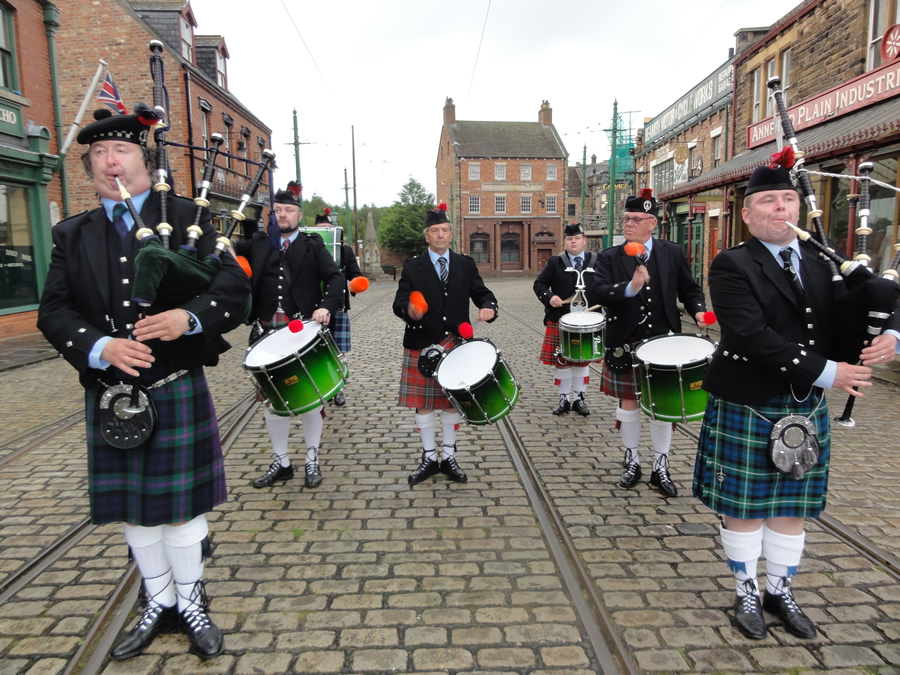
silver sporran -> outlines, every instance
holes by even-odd
[[[776,421],[770,437],[769,450],[772,461],[777,470],[782,473],[790,476],[796,480],[802,480],[807,472],[817,465],[819,457],[819,445],[817,439],[816,427],[809,418],[793,414]]]

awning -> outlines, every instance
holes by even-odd
[[[798,148],[803,151],[806,164],[811,164],[825,159],[875,147],[900,140],[900,99],[892,99],[829,122],[801,131],[797,136]],[[661,201],[669,201],[708,190],[734,184],[747,179],[755,168],[767,163],[777,149],[774,141],[737,156],[703,175],[658,196]]]

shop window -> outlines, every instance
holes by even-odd
[[[896,191],[877,185],[873,181],[870,185],[870,215],[868,223],[873,232],[868,239],[868,250],[871,260],[871,269],[879,274],[889,267],[895,253],[893,249],[897,237],[894,219],[896,204]],[[872,178],[889,185],[897,185],[898,158],[887,158],[875,161],[875,167],[871,175]]]
[[[28,216],[27,194],[24,188],[0,184],[0,247],[2,251],[0,259],[0,310],[37,304],[38,300],[36,273],[34,262],[34,249],[30,220]]]
[[[501,263],[518,263],[520,260],[520,235],[517,233],[506,233],[501,235],[500,239],[501,249]]]
[[[10,90],[18,91],[18,81],[15,54],[15,37],[13,16],[11,12],[4,7],[0,6],[0,86]]]
[[[490,260],[490,235],[482,233],[474,233],[470,236],[469,249],[469,253],[476,263],[483,264],[489,264]]]

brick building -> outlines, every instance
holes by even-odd
[[[271,129],[228,90],[228,52],[224,37],[197,35],[198,22],[187,0],[68,0],[64,6],[58,40],[61,53],[67,54],[66,73],[60,84],[63,120],[73,121],[100,60],[104,60],[129,111],[137,101],[153,104],[153,83],[149,66],[151,40],[162,41],[165,86],[168,92],[169,117],[167,141],[195,147],[210,147],[210,135],[217,132],[224,137],[209,196],[214,223],[220,228],[230,220],[229,212],[238,206],[245,187],[256,171],[263,149],[271,147]],[[206,151],[169,146],[170,175],[178,193],[193,198],[206,162]],[[97,201],[91,185],[84,180],[79,157],[83,149],[75,144],[65,159],[70,178],[70,213],[96,207]],[[263,205],[268,203],[268,180],[266,176],[255,198],[244,211],[247,218],[234,233],[244,237],[257,228]],[[91,112],[99,106],[93,97],[83,124],[89,123]]]
[[[48,267],[51,247],[50,226],[59,218],[58,205],[62,193],[60,177],[54,174],[58,164],[56,136],[59,131],[54,114],[57,102],[56,63],[54,57],[56,36],[60,23],[60,12],[52,3],[35,0],[8,0],[0,4],[0,140],[0,246],[4,250],[0,254],[0,339],[35,331],[36,309]]]
[[[767,162],[776,149],[774,111],[765,81],[777,74],[809,170],[834,176],[810,175],[826,233],[849,255],[854,243],[858,182],[853,178],[861,161],[872,161],[875,166],[872,178],[897,187],[900,155],[900,58],[894,46],[900,41],[899,3],[882,0],[848,3],[837,0],[805,0],[769,28],[744,29],[737,32],[732,105],[723,110],[730,120],[722,126],[729,132],[726,145],[728,160],[690,181],[664,189],[659,196],[666,202],[666,214],[671,217],[673,206],[721,192],[723,205],[721,231],[716,237],[725,246],[735,245],[749,236],[739,213],[746,181],[754,168]],[[869,252],[875,271],[883,269],[892,255],[900,206],[894,190],[872,184]],[[710,226],[707,218],[698,222],[705,267],[717,249],[709,244]]]
[[[566,199],[567,153],[560,137],[552,123],[552,110],[546,100],[542,102],[537,122],[457,121],[453,100],[447,97],[443,111],[443,123],[436,165],[438,200],[449,203],[456,250],[474,257],[482,274],[492,275],[509,272],[536,274],[544,267],[548,258],[561,249]]]

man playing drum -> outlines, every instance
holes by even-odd
[[[145,605],[142,617],[112,648],[111,658],[118,661],[142,654],[159,634],[180,629],[190,637],[191,652],[206,660],[224,651],[223,634],[210,618],[202,574],[209,547],[209,530],[205,514],[227,499],[223,459],[215,413],[202,366],[217,364],[219,355],[230,347],[220,335],[236,327],[242,321],[250,290],[248,278],[231,255],[222,255],[219,271],[207,289],[180,308],[160,312],[151,307],[145,317],[132,297],[137,244],[134,219],[124,203],[116,178],[133,197],[129,200],[145,226],[155,227],[161,220],[161,198],[166,200],[172,250],[186,243],[197,209],[193,202],[168,192],[151,192],[153,156],[147,149],[148,128],[136,114],[112,116],[104,109],[77,136],[78,143],[90,146],[81,158],[102,205],[61,222],[52,229],[54,248],[39,311],[38,327],[64,358],[78,370],[85,391],[91,521],[96,524],[123,522],[126,541],[142,575]],[[155,405],[156,423],[147,441],[125,449],[106,433],[102,400],[121,383],[133,384],[135,377],[147,390],[147,399]],[[202,260],[215,249],[216,236],[208,210],[203,208],[197,250]]]
[[[632,351],[642,340],[669,333],[681,333],[681,321],[676,299],[680,301],[700,328],[704,328],[703,315],[706,309],[703,291],[692,277],[680,246],[668,241],[652,238],[657,222],[657,203],[649,189],[644,189],[639,196],[631,196],[626,200],[623,227],[625,243],[600,252],[596,276],[596,297],[607,309],[606,353],[600,391],[618,399],[616,418],[625,450],[620,487],[633,488],[642,476],[638,448],[641,425],[641,413],[638,403],[638,385],[632,362]],[[667,497],[677,496],[677,490],[670,476],[668,458],[672,434],[672,422],[653,419],[650,423],[650,435],[655,455],[650,483]],[[639,256],[628,255],[626,245],[633,242],[642,245],[645,252]]]
[[[406,323],[403,341],[404,351],[399,400],[399,405],[415,409],[415,420],[423,445],[421,465],[408,476],[409,483],[414,485],[439,472],[456,482],[466,482],[467,477],[456,461],[456,436],[461,417],[433,377],[427,377],[419,371],[418,365],[421,349],[438,344],[449,350],[456,343],[460,325],[469,321],[469,298],[479,308],[478,321],[492,322],[497,316],[497,299],[484,283],[473,258],[450,251],[452,232],[444,204],[426,213],[424,235],[429,248],[426,252],[405,262],[393,304],[393,312]],[[439,463],[435,445],[435,409],[441,410],[443,457]]]
[[[781,619],[786,631],[801,638],[814,638],[817,628],[796,604],[789,584],[800,563],[805,544],[804,519],[818,516],[825,507],[830,451],[830,421],[822,389],[831,387],[857,396],[852,387],[870,386],[871,364],[891,361],[898,345],[900,316],[895,309],[887,324],[889,332],[877,336],[861,353],[862,366],[835,360],[835,323],[847,322],[836,306],[839,285],[832,282],[830,268],[810,243],[800,241],[786,223],[798,224],[801,200],[786,169],[779,167],[758,167],[750,177],[741,212],[751,236],[745,243],[717,254],[709,273],[711,300],[721,327],[721,339],[703,382],[709,396],[698,445],[693,486],[694,495],[721,515],[720,535],[728,567],[735,576],[737,595],[733,620],[740,632],[752,639],[765,639],[767,631],[763,608]],[[766,593],[761,603],[756,569],[761,554],[766,560]],[[790,459],[787,473],[776,463],[782,454]]]
[[[281,329],[294,319],[310,319],[333,328],[332,319],[340,307],[343,277],[334,259],[318,234],[300,232],[302,214],[299,185],[291,182],[286,190],[276,191],[273,201],[273,209],[278,225],[270,225],[267,232],[256,232],[249,241],[237,242],[235,252],[249,260],[252,271],[253,305],[250,318],[257,320],[264,331]],[[267,471],[251,483],[255,488],[263,488],[293,478],[294,472],[288,449],[291,417],[276,415],[268,405],[263,414],[272,445],[274,457]],[[318,458],[323,425],[323,409],[321,405],[300,414],[306,450],[305,487],[317,488],[323,482]]]
[[[584,396],[589,377],[589,361],[571,361],[560,353],[560,318],[573,311],[569,303],[575,294],[580,271],[595,266],[597,256],[594,252],[585,253],[586,238],[580,223],[574,223],[564,227],[564,252],[550,257],[533,284],[533,290],[545,307],[544,322],[546,329],[539,360],[549,366],[554,366],[559,398],[558,404],[552,411],[552,415],[564,415],[571,410],[583,416],[589,415]],[[594,304],[591,299],[587,299],[588,308]],[[574,392],[570,401],[570,390]],[[566,272],[569,267],[575,270]]]

